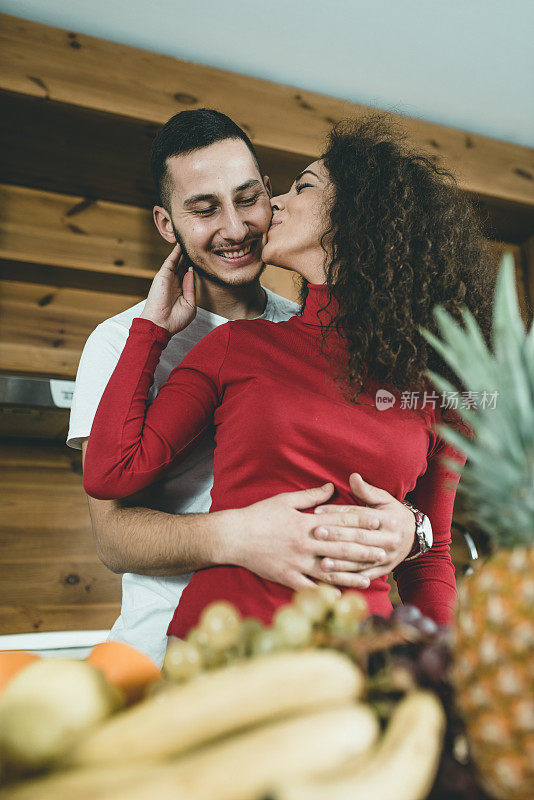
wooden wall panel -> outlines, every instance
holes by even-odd
[[[84,344],[89,334],[100,322],[138,302],[141,298],[97,292],[52,287],[42,284],[27,284],[14,281],[3,281],[0,285],[0,371],[43,375],[47,377],[71,378],[75,376],[80,355]]]
[[[99,629],[109,627],[120,611],[121,579],[101,564],[95,552],[86,496],[81,485],[81,455],[60,445],[13,442],[0,446],[0,482],[2,489],[0,500],[0,634],[53,630]]]
[[[155,123],[163,123],[173,114],[185,108],[208,106],[222,109],[248,132],[255,144],[275,150],[315,158],[321,151],[324,135],[333,122],[347,115],[361,116],[371,111],[369,107],[197,64],[13,17],[2,14],[0,40],[0,89],[136,118]],[[457,173],[461,188],[481,196],[534,205],[534,153],[531,149],[419,120],[388,114],[393,121],[400,122],[412,140],[435,157],[442,159]]]
[[[117,618],[120,611],[120,603],[81,605],[44,605],[40,603],[33,597],[27,597],[25,604],[9,605],[0,605],[0,634],[28,633],[50,631],[89,630],[109,630]]]
[[[533,307],[529,290],[529,274],[525,261],[523,249],[519,246],[508,243],[498,242],[489,242],[491,252],[495,258],[495,265],[498,269],[502,255],[507,252],[511,254],[514,259],[516,284],[520,308],[523,319],[526,325],[530,325],[532,321],[533,311]]]
[[[63,267],[151,279],[170,251],[170,247],[160,236],[153,222],[151,211],[126,205],[63,194],[0,184],[0,259]],[[94,287],[98,287],[98,276],[95,274]]]
[[[2,163],[2,179],[5,183],[73,195],[93,200],[98,199],[151,209],[155,199],[149,164],[149,150],[158,125],[145,121],[25,95],[0,91],[0,105],[2,120],[0,128],[0,155],[10,154]],[[504,241],[521,242],[534,231],[534,207],[492,198],[483,198],[469,193],[487,221],[487,236]],[[294,178],[311,161],[309,156],[266,147],[256,142],[256,148],[262,173],[269,175],[275,196],[288,190]]]
[[[151,209],[156,199],[149,163],[150,145],[159,125],[145,121],[23,95],[0,91],[0,105],[3,123],[0,127],[0,154],[10,154],[2,166],[2,180],[6,183],[83,196],[90,199],[101,199]],[[309,162],[309,156],[286,152],[258,145],[257,152],[262,173],[269,175],[275,195],[287,191],[294,178]]]

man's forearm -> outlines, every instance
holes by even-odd
[[[150,509],[121,507],[117,504],[90,500],[90,509],[98,555],[110,570],[118,573],[127,572],[156,576],[170,576],[190,572],[222,563],[227,528],[231,525],[231,511],[211,514],[198,514],[176,515]]]

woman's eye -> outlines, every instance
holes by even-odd
[[[297,186],[296,187],[296,193],[298,194],[304,188],[308,187],[313,188],[311,184],[307,183],[303,183],[305,184],[300,184]]]

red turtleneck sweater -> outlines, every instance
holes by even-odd
[[[355,503],[347,480],[354,471],[402,501],[413,489],[412,502],[431,518],[435,542],[428,553],[393,570],[403,602],[413,604],[440,623],[450,624],[456,596],[454,569],[450,557],[450,526],[458,476],[443,466],[442,456],[462,458],[432,430],[440,409],[415,412],[401,408],[399,399],[388,410],[377,410],[372,394],[361,394],[356,404],[347,400],[332,369],[342,359],[343,345],[335,336],[322,353],[320,319],[328,299],[326,286],[310,286],[304,314],[276,324],[265,320],[239,320],[220,326],[199,342],[172,373],[154,401],[147,407],[147,397],[157,362],[171,335],[147,320],[134,319],[126,346],[102,398],[92,428],[85,459],[84,485],[88,495],[103,499],[124,497],[161,478],[189,449],[208,426],[215,426],[214,480],[211,511],[244,507],[282,492],[304,489],[332,481],[337,489],[333,503]],[[244,616],[256,616],[268,624],[277,608],[291,600],[292,591],[237,566],[220,566],[197,571],[182,595],[167,633],[182,637],[195,625],[204,606],[216,599],[233,601]],[[371,612],[387,616],[392,610],[386,577],[374,579],[363,593]]]

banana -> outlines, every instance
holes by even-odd
[[[400,701],[394,712],[384,735],[365,761],[359,761],[352,770],[342,769],[340,775],[323,776],[316,780],[304,780],[290,781],[269,792],[273,800],[365,800],[376,800],[380,798],[394,798],[398,800],[424,800],[428,795],[434,781],[441,753],[446,721],[444,710],[437,696],[428,691],[415,690]]]
[[[157,695],[115,716],[86,737],[73,751],[68,760],[69,765],[85,766],[156,760],[172,757],[216,738],[269,720],[326,707],[344,704],[361,696],[364,686],[364,674],[345,656],[332,650],[310,650],[298,652],[275,654],[202,675],[186,684]]]
[[[175,800],[180,797],[189,800],[252,800],[266,793],[276,774],[277,780],[313,776],[338,768],[364,754],[373,746],[379,734],[379,724],[373,711],[365,704],[353,704],[339,709],[316,712],[265,725],[223,740],[184,756],[173,762],[141,765],[123,764],[61,773],[14,787],[11,793],[0,793],[0,800],[56,800],[60,797],[75,797],[79,800],[137,800]]]
[[[154,772],[154,766],[145,764],[141,765],[123,764],[117,765],[68,771],[56,772],[40,777],[11,784],[0,788],[0,800],[63,800],[69,798],[76,798],[76,800],[97,800],[104,796],[113,796],[113,792],[121,790],[126,785],[145,778]]]

